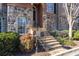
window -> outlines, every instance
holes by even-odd
[[[17,19],[18,27],[18,33],[23,34],[25,34],[27,31],[26,26],[27,26],[29,22],[27,18],[26,20],[26,17],[20,17]]]
[[[47,12],[54,12],[54,3],[47,3]]]

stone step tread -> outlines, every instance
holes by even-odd
[[[49,45],[53,45],[58,44],[60,43],[56,41],[57,42],[46,43]]]
[[[44,38],[48,40],[50,39],[55,40],[57,39],[50,37],[45,38],[47,37]]]
[[[45,40],[41,39],[45,42],[57,41],[58,40],[54,40],[52,39],[48,40],[44,39]]]
[[[50,46],[59,45],[61,44],[58,42],[54,42],[52,43],[45,43],[46,46]],[[42,42],[41,44],[43,44]]]
[[[53,39],[51,38],[44,38],[47,39]]]
[[[49,50],[51,48],[55,48],[62,47],[62,45],[58,44],[56,45],[48,46]]]
[[[43,38],[50,39],[54,39],[56,38],[50,37],[45,37]]]
[[[43,42],[49,43],[58,42],[54,40],[48,40]]]
[[[59,47],[51,48],[47,49],[50,51],[57,50],[57,49],[61,49],[62,47],[60,45]]]
[[[58,40],[48,39],[40,39],[43,41],[56,41]]]

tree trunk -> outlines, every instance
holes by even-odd
[[[69,23],[69,40],[73,39],[72,38],[72,25],[70,21]]]

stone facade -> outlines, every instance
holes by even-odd
[[[27,28],[28,29],[29,26],[33,25],[32,21],[33,23],[33,9],[30,7],[23,7],[25,6],[23,4],[19,4],[22,5],[24,6],[14,5],[16,4],[0,4],[0,32],[8,32],[6,31],[10,32],[8,31],[17,32],[18,32],[19,25],[18,24],[19,18],[23,19],[21,18],[26,19],[24,21],[26,22],[24,22],[25,24],[28,20],[29,24],[27,25],[21,25],[23,26],[20,26],[25,28],[25,32]],[[22,23],[21,20],[20,23]],[[26,5],[28,5],[27,3]],[[24,27],[24,26],[25,26],[26,27]]]
[[[31,21],[31,23],[29,23],[29,26],[33,24],[32,23],[33,21],[31,20],[33,20],[33,16],[32,18],[33,14],[32,9],[30,8],[24,8],[11,6],[8,5],[7,8],[8,9],[7,14],[7,22],[8,28],[7,29],[8,31],[12,31],[17,32],[18,30],[18,24],[16,23],[19,17],[24,17],[29,20]],[[27,28],[27,25],[26,26]]]
[[[14,3],[9,4],[11,3],[2,3],[4,4],[0,4],[0,32],[4,32],[9,31],[18,32],[19,24],[18,26],[19,17],[21,21],[22,18],[27,20],[23,20],[26,22],[27,21],[30,23],[27,25],[23,25],[23,28],[27,29],[31,24],[34,28],[35,27],[34,24],[36,25],[36,21],[37,23],[38,27],[42,28],[46,28],[48,30],[67,30],[68,28],[68,24],[67,20],[65,16],[66,16],[64,12],[64,10],[61,3],[56,3],[58,4],[54,3],[50,4],[51,3],[33,3],[35,4],[27,3],[22,4],[24,3],[21,4],[19,3],[12,4]],[[73,29],[79,29],[79,23],[75,23],[73,27]],[[49,5],[51,6],[48,6]]]

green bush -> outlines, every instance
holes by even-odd
[[[75,46],[76,45],[73,41],[69,40],[67,39],[69,38],[63,38],[59,37],[58,40],[60,43],[60,44],[68,46]]]
[[[57,37],[57,39],[60,43],[60,44],[64,45],[64,40],[66,40],[66,39],[61,37]]]
[[[64,45],[71,46],[75,46],[76,45],[73,41],[65,40],[64,41]]]
[[[19,44],[19,38],[18,40],[19,35],[17,33],[11,32],[4,32],[0,33],[0,55],[15,55],[13,54],[17,51]]]
[[[68,35],[69,31],[70,30],[62,30],[64,31],[60,31],[59,36],[65,38],[63,37],[68,37],[69,33]],[[72,36],[74,36],[74,33],[77,31],[73,30],[72,30]]]
[[[74,33],[74,37],[73,37],[75,40],[79,40],[79,31],[77,31]]]
[[[50,34],[55,37],[59,36],[59,31],[55,30],[51,31],[50,30]]]

